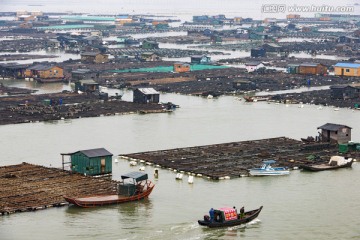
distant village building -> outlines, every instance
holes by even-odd
[[[292,19],[299,19],[301,16],[298,14],[290,14],[286,15],[286,18],[291,20]]]
[[[64,78],[63,70],[64,69],[58,66],[54,66],[42,64],[38,64],[30,67],[25,70],[25,77],[30,78],[52,79],[60,79]]]
[[[160,99],[160,93],[155,90],[156,89],[150,88],[138,88],[133,91],[133,102],[136,103],[159,103]]]
[[[0,63],[0,67],[1,77],[11,77],[15,78],[20,79],[25,77],[25,72],[26,70],[29,66],[29,64],[24,64],[10,63],[4,64],[6,63]]]
[[[98,91],[99,89],[99,83],[98,83],[91,79],[87,80],[79,80],[75,82],[75,91],[90,92]]]
[[[94,77],[95,73],[89,69],[76,69],[72,71],[71,72],[71,79],[73,80],[77,80],[90,79]]]
[[[330,95],[332,99],[340,99],[344,100],[351,99],[359,99],[360,102],[360,86],[344,85],[338,85],[336,86],[330,86]]]
[[[299,72],[299,66],[301,65],[297,64],[288,64],[287,67],[287,73],[294,74],[298,74]]]
[[[60,46],[60,41],[59,41],[56,39],[49,39],[46,43],[47,47],[52,48],[60,48],[61,44]]]
[[[184,63],[174,63],[173,67],[173,71],[179,73],[185,72],[189,72],[191,71],[190,66],[190,64]]]
[[[263,44],[262,46],[263,50],[264,48],[266,52],[279,53],[281,52],[282,47],[274,43],[265,43],[267,44]]]
[[[360,39],[359,37],[345,36],[341,36],[338,38],[338,42],[341,43],[360,43]]]
[[[339,52],[343,52],[352,51],[352,47],[346,44],[337,44],[335,47],[335,51]]]
[[[260,62],[247,62],[249,63],[245,63],[245,67],[248,73],[249,72],[253,72],[262,67],[264,67],[264,65]]]
[[[211,57],[204,55],[195,55],[191,56],[191,63],[194,64],[207,64],[211,63]]]
[[[254,48],[256,49],[251,49],[251,57],[257,58],[260,57],[265,57],[266,55],[266,50],[263,48]]]
[[[159,45],[158,43],[154,41],[144,40],[142,43],[141,48],[146,49],[159,49]]]
[[[360,64],[358,63],[347,63],[343,62],[345,63],[338,63],[335,65],[334,66],[334,71],[335,75],[340,76],[354,76],[352,77],[360,76]]]
[[[321,130],[320,137],[322,142],[327,142],[346,143],[350,141],[351,141],[351,130],[352,128],[345,125],[341,125],[337,124],[328,123],[317,128]]]
[[[317,75],[323,75],[327,73],[327,67],[324,65],[320,63],[303,63],[299,65],[299,72],[300,74]]]
[[[234,80],[233,83],[233,88],[237,90],[245,91],[249,91],[257,89],[256,88],[256,84],[253,82],[248,80],[242,79],[237,79],[239,80]]]
[[[104,63],[109,61],[108,59],[108,55],[106,54],[102,54],[98,52],[84,52],[80,54],[81,56],[81,62],[86,63]]]
[[[92,176],[97,175],[108,174],[112,173],[112,158],[113,154],[103,148],[98,148],[96,149],[82,150],[71,153],[62,153],[63,168],[64,170],[64,156],[70,156],[71,162],[71,171],[74,172]]]
[[[153,52],[145,52],[141,54],[141,60],[148,62],[151,61],[149,62],[154,61],[161,61],[161,57],[157,54]]]

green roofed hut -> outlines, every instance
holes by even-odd
[[[62,161],[63,169],[65,169],[65,164],[70,164],[70,168],[72,172],[81,173],[85,175],[91,175],[89,176],[108,174],[112,173],[112,158],[113,154],[103,148],[95,148],[97,149],[82,150],[71,153],[61,153],[62,157]],[[70,156],[70,162],[64,162],[64,156]]]

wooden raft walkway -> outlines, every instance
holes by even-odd
[[[109,179],[100,178],[96,178],[79,174],[71,174],[70,172],[55,168],[49,168],[41,166],[24,163],[23,164],[6,166],[0,167],[0,215],[3,215],[18,212],[31,211],[54,207],[62,206],[67,204],[63,197],[65,195],[79,197],[89,195],[116,194],[116,190],[117,182]]]
[[[193,175],[204,176],[208,178],[217,180],[227,177],[238,177],[248,175],[247,169],[261,166],[263,160],[270,159],[278,160],[275,166],[285,166],[291,168],[305,164],[314,163],[306,158],[311,155],[318,156],[317,163],[327,163],[332,155],[338,155],[338,150],[336,145],[331,145],[327,143],[305,144],[301,141],[283,137],[278,138],[274,138],[250,141],[235,142],[203,146],[154,151],[120,155],[118,156],[130,160],[143,161],[176,171],[189,173]]]

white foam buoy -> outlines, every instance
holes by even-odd
[[[143,166],[139,168],[139,171],[145,171],[145,167]]]
[[[116,163],[118,163],[118,159],[117,158],[113,161]]]
[[[188,182],[189,184],[193,184],[194,178],[193,176],[189,176],[188,178]]]
[[[130,161],[130,166],[136,166],[137,164],[137,162],[135,161]]]
[[[181,173],[177,173],[176,176],[177,181],[178,180],[182,180],[183,176],[183,174]]]

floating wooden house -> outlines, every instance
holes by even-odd
[[[347,63],[343,62],[345,63],[336,63],[338,64],[334,65],[334,69],[335,75],[340,76],[360,76],[360,64],[358,63]]]
[[[58,66],[54,66],[41,64],[36,64],[38,65],[35,65],[26,69],[25,73],[25,77],[33,78],[50,79],[60,79],[64,78],[63,70],[64,69]]]
[[[191,56],[191,63],[194,64],[207,64],[211,63],[211,58],[205,55],[195,55]]]
[[[345,100],[350,99],[360,99],[360,88],[359,86],[343,85],[333,85],[335,86],[330,86],[330,95],[332,99],[341,99]]]
[[[317,75],[322,75],[327,73],[327,68],[325,65],[318,63],[303,63],[299,65],[299,72],[300,74]]]
[[[113,154],[103,148],[98,148],[96,149],[82,150],[71,153],[61,153],[62,157],[63,165],[63,170],[66,163],[64,161],[64,156],[70,156],[71,172],[81,173],[87,175],[99,175],[112,173],[112,158]]]
[[[351,127],[344,125],[328,123],[317,128],[321,130],[320,137],[321,135],[321,141],[326,142],[346,143],[350,141],[351,141]]]
[[[107,54],[102,54],[98,52],[85,52],[81,53],[81,62],[88,63],[104,63],[109,61],[108,56]]]
[[[149,62],[150,61],[161,61],[161,57],[157,54],[153,52],[145,52],[141,54],[141,60]]]
[[[185,72],[189,72],[191,71],[190,66],[190,64],[184,63],[174,63],[173,67],[173,71],[179,73]]]
[[[136,103],[159,103],[160,94],[155,89],[151,88],[138,88],[133,91],[133,102]]]
[[[263,48],[253,48],[255,49],[251,49],[251,57],[257,58],[260,57],[265,57],[266,55],[266,50]]]
[[[91,79],[87,80],[80,80],[75,82],[75,91],[79,91],[79,90],[83,92],[93,92],[99,90],[99,83],[98,83]]]
[[[146,49],[159,49],[159,45],[158,43],[154,41],[144,40],[142,43],[141,48]]]

